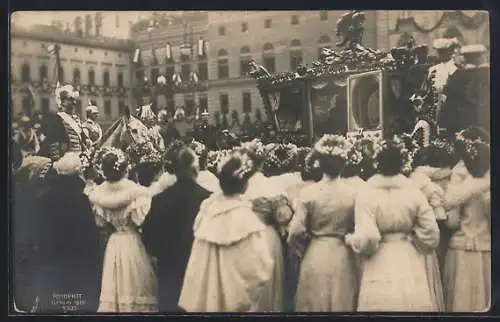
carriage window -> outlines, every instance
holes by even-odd
[[[111,117],[112,112],[111,109],[111,101],[109,100],[105,100],[104,103],[104,114],[105,114],[107,118]]]
[[[350,102],[349,121],[349,130],[354,131],[360,128],[368,130],[376,130],[380,129],[382,125],[380,99],[380,93],[379,88],[381,80],[381,76],[378,72],[377,74],[362,74],[349,79],[349,96],[351,103]]]
[[[270,106],[273,110],[277,110],[276,115],[280,130],[283,131],[299,131],[303,129],[303,120],[302,113],[303,115],[302,102],[302,91],[298,88],[285,88],[278,92],[269,93],[268,96]]]

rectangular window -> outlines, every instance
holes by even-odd
[[[145,77],[144,70],[140,69],[138,70],[136,70],[136,78],[137,84],[142,84],[142,81],[143,83]]]
[[[225,36],[226,31],[224,26],[220,26],[218,32],[220,37],[221,36]]]
[[[298,66],[302,64],[302,52],[300,51],[292,51],[290,54],[290,69],[294,71],[296,70]]]
[[[172,116],[174,115],[175,111],[175,102],[173,96],[168,97],[167,95],[166,100],[166,108],[168,112]]]
[[[243,112],[246,113],[250,113],[252,109],[251,106],[252,105],[251,98],[251,93],[249,92],[243,92],[243,97],[242,95],[243,102],[242,100],[243,106]]]
[[[208,100],[206,96],[203,96],[199,97],[199,104],[200,110],[201,112],[208,111]]]
[[[244,32],[248,31],[248,24],[247,22],[243,22],[241,25],[241,31]]]
[[[242,58],[240,61],[240,76],[242,77],[246,77],[249,71],[249,62],[250,58]]]
[[[228,60],[226,59],[222,59],[218,61],[218,77],[219,79],[228,78],[229,76],[229,67]]]
[[[153,84],[157,84],[157,80],[159,76],[159,69],[157,68],[153,68],[151,71],[151,79],[152,77],[151,81]]]
[[[294,25],[298,25],[300,23],[299,20],[299,16],[297,15],[292,15],[291,18],[291,24]]]
[[[189,76],[191,71],[191,67],[190,64],[183,64],[181,67],[181,77],[183,82],[187,81],[189,80]]]
[[[184,98],[184,104],[186,115],[189,116],[193,115],[195,106],[193,98],[190,96]]]
[[[47,98],[42,98],[41,105],[41,110],[43,114],[45,114],[49,112],[50,104],[50,100]]]
[[[111,101],[109,100],[104,100],[104,113],[107,118],[110,118],[112,116],[111,105]]]
[[[200,81],[204,81],[208,80],[208,67],[206,62],[203,62],[198,64],[198,73],[199,79]]]
[[[266,56],[268,57],[264,57],[263,62],[264,67],[272,74],[275,73],[275,57],[273,56]]]
[[[175,72],[175,67],[173,66],[168,66],[166,69],[166,74],[167,82],[171,82],[172,80],[172,78]]]
[[[264,28],[268,29],[272,28],[272,20],[270,19],[266,19],[264,23]]]
[[[120,112],[123,111],[124,111],[125,107],[125,103],[124,102],[120,100],[118,103],[118,107]]]
[[[117,75],[117,84],[119,87],[123,87],[124,85],[124,78],[123,73],[119,72]]]
[[[325,21],[328,20],[328,11],[321,11],[320,14],[320,19],[321,21]]]
[[[227,114],[229,111],[229,101],[228,94],[220,94],[220,109],[222,114]]]
[[[32,100],[30,96],[23,96],[22,101],[22,110],[25,115],[31,115],[32,107]]]

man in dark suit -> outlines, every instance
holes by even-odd
[[[189,259],[192,245],[194,240],[193,229],[194,221],[203,200],[209,197],[210,192],[204,189],[196,183],[196,179],[198,171],[198,162],[195,153],[184,146],[178,153],[172,170],[178,179],[175,184],[154,197],[152,203],[150,211],[142,227],[142,236],[144,244],[150,255],[157,259],[159,286],[159,306],[161,312],[182,312],[178,305],[178,301],[183,283],[185,270]]]

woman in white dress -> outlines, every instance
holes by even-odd
[[[466,154],[463,160],[467,173],[461,182],[451,183],[445,197],[445,207],[449,210],[447,224],[454,232],[449,244],[445,262],[444,277],[444,285],[447,311],[456,312],[485,312],[491,305],[491,202],[490,179],[490,149],[489,145],[479,140],[474,141],[465,139],[463,143]]]
[[[293,211],[290,203],[287,197],[283,183],[264,176],[261,171],[263,166],[264,159],[271,157],[272,151],[266,152],[260,141],[254,140],[243,145],[242,152],[247,153],[257,167],[256,172],[249,180],[249,186],[244,195],[246,199],[252,202],[252,209],[266,226],[266,230],[265,234],[270,248],[273,254],[274,264],[272,283],[268,284],[268,288],[262,298],[260,310],[268,312],[282,312],[284,308],[285,302],[284,294],[285,290],[285,256],[282,239],[286,238],[287,233],[286,228],[292,217]]]
[[[425,196],[410,179],[401,174],[403,166],[403,147],[395,143],[393,139],[381,142],[382,150],[377,154],[378,173],[368,180],[366,186],[357,195],[355,205],[355,229],[353,235],[346,235],[346,243],[352,246],[354,251],[362,255],[362,270],[357,311],[435,311],[427,281],[424,254],[432,253],[439,241],[439,231],[432,208],[428,203]]]
[[[414,169],[409,177],[422,192],[426,197],[430,205],[434,209],[435,218],[438,223],[446,220],[446,215],[444,209],[444,190],[437,184],[433,182],[429,176],[430,170],[430,162],[434,155],[435,150],[428,147],[418,151],[413,161]],[[426,255],[425,258],[427,277],[433,302],[437,310],[441,312],[444,311],[444,301],[440,270],[436,250],[431,253]]]
[[[151,259],[146,252],[141,240],[139,229],[149,210],[151,202],[151,197],[148,189],[127,179],[128,171],[128,162],[123,152],[117,149],[110,149],[103,155],[101,168],[106,181],[93,189],[88,194],[94,210],[97,226],[103,226],[109,222],[115,229],[110,236],[106,247],[102,279],[100,301],[98,312],[157,312],[158,308],[157,293],[157,279]]]
[[[262,305],[262,296],[272,281],[274,266],[274,260],[266,236],[266,227],[252,210],[252,204],[243,197],[249,178],[255,170],[252,161],[247,155],[235,152],[228,160],[222,163],[222,168],[219,173],[219,177],[222,194],[213,194],[201,204],[194,226],[194,242],[189,260],[179,301],[179,306],[188,312],[260,312]]]
[[[293,247],[296,243],[300,244],[303,233],[308,232],[312,237],[301,263],[295,306],[295,312],[344,312],[355,311],[358,286],[356,265],[354,255],[351,249],[345,245],[344,240],[345,235],[352,231],[354,223],[354,201],[358,189],[339,176],[346,162],[347,150],[345,138],[337,135],[325,135],[316,144],[314,148],[320,155],[319,163],[323,174],[323,180],[308,187],[301,194],[300,205],[290,225],[289,244]]]

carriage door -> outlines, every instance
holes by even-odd
[[[383,90],[383,80],[381,70],[348,76],[347,89],[348,95],[347,100],[348,112],[347,118],[348,132],[354,132],[363,129],[369,131],[375,131],[382,130],[384,125],[383,112],[383,100],[382,96]]]

